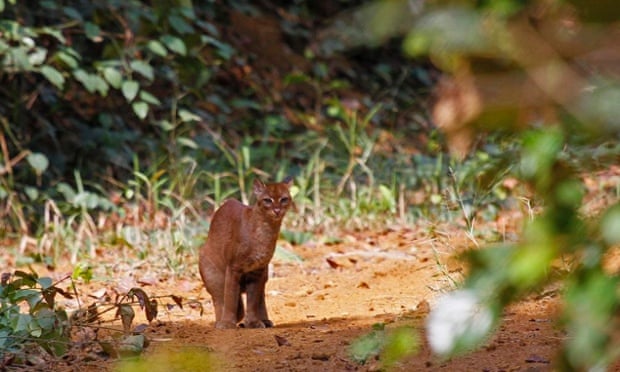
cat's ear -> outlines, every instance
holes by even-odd
[[[264,192],[266,187],[264,183],[260,180],[257,178],[255,178],[253,182],[253,190],[255,195],[258,195]]]
[[[292,186],[293,182],[293,178],[292,176],[288,176],[284,178],[281,183],[288,185],[286,186],[288,187]]]

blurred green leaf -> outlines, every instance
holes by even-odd
[[[41,66],[41,74],[50,82],[59,89],[62,90],[64,87],[65,79],[59,71],[53,67],[48,65]]]
[[[84,281],[87,284],[92,280],[93,276],[93,267],[89,265],[81,264],[77,264],[74,268],[71,276],[73,280],[77,280],[80,279]]]
[[[82,69],[77,69],[73,71],[74,77],[84,86],[89,93],[99,92],[102,96],[106,96],[109,88],[108,84],[102,78],[97,75],[93,74],[87,72]]]
[[[46,289],[52,286],[53,282],[51,278],[47,277],[41,277],[37,279],[37,283],[41,286],[42,289]]]
[[[385,335],[384,330],[376,330],[358,338],[352,342],[349,348],[349,352],[353,361],[354,361],[360,364],[365,364],[370,359],[378,355],[381,351],[384,343]]]
[[[101,30],[99,26],[98,25],[88,21],[84,23],[84,28],[86,36],[91,40],[96,42],[101,41]]]
[[[168,53],[164,45],[160,42],[156,40],[150,40],[147,44],[147,48],[153,53],[162,57],[167,57]]]
[[[176,14],[170,14],[168,17],[168,21],[172,27],[177,33],[182,34],[190,34],[195,32],[194,28],[187,22],[186,22],[184,18]]]
[[[171,51],[184,57],[187,53],[187,49],[185,43],[179,38],[168,34],[161,36],[160,41]]]
[[[47,308],[43,308],[36,312],[35,318],[36,322],[41,328],[43,330],[47,332],[51,331],[55,328],[57,321],[56,315],[53,310]]]
[[[197,143],[191,139],[186,137],[178,137],[176,140],[179,145],[193,149],[198,149],[199,147]]]
[[[200,116],[199,116],[188,110],[184,109],[180,109],[178,112],[179,118],[180,118],[182,122],[197,122],[201,120]]]
[[[131,80],[127,80],[122,83],[121,90],[125,99],[129,102],[133,101],[137,94],[139,89],[139,85],[138,82]]]
[[[392,366],[399,361],[408,356],[416,353],[419,347],[419,339],[413,328],[403,327],[394,330],[388,333],[385,341],[385,345],[381,354],[381,359],[384,363],[385,367],[388,368]]]
[[[620,204],[616,202],[616,204],[609,208],[604,214],[600,224],[601,233],[604,240],[608,245],[612,246],[620,244]]]
[[[48,169],[49,165],[49,160],[44,154],[40,153],[30,153],[26,158],[29,164],[33,169],[37,175],[41,175]]]
[[[278,245],[277,244],[273,258],[274,261],[276,261],[288,263],[299,263],[303,262],[303,259],[298,255],[293,252],[282,247]]]
[[[133,103],[132,104],[132,108],[137,117],[143,120],[146,118],[148,114],[149,108],[148,104],[145,102],[141,101],[137,101]]]
[[[150,93],[146,91],[142,90],[139,95],[140,99],[143,101],[152,105],[161,105],[161,101],[156,97]]]
[[[135,60],[130,63],[130,67],[132,70],[137,72],[144,77],[150,81],[154,80],[154,72],[153,68],[148,62],[141,60]]]
[[[106,80],[112,87],[116,89],[120,89],[122,85],[123,79],[122,74],[116,68],[112,67],[106,67],[103,71],[103,75]]]
[[[81,13],[76,9],[72,7],[68,6],[64,6],[62,9],[63,13],[69,17],[69,18],[81,21],[83,21],[83,18]]]

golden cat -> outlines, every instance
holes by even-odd
[[[272,327],[273,323],[269,320],[265,302],[265,285],[268,279],[268,264],[273,256],[283,217],[292,204],[292,200],[289,190],[293,180],[289,177],[282,182],[266,184],[255,178],[253,185],[253,192],[256,202],[249,207],[236,200],[227,200],[213,215],[207,239],[199,253],[199,268],[202,280],[213,301],[216,319],[215,327],[221,329],[234,327],[244,319],[244,326],[250,328]],[[247,293],[247,313],[245,313],[241,293]]]

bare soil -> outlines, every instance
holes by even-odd
[[[159,316],[145,330],[150,343],[145,352],[146,359],[188,351],[204,355],[204,363],[196,368],[171,361],[177,368],[232,371],[378,370],[382,367],[380,358],[372,358],[362,365],[354,361],[349,354],[350,345],[357,338],[370,332],[373,324],[382,323],[389,329],[405,326],[411,327],[419,334],[421,342],[417,353],[397,364],[394,370],[507,371],[541,371],[552,370],[553,361],[564,334],[553,320],[559,309],[558,291],[548,290],[509,308],[496,335],[478,351],[448,360],[442,360],[432,355],[424,337],[426,315],[438,296],[454,288],[454,282],[462,279],[464,267],[453,255],[471,246],[472,242],[460,231],[440,231],[430,226],[414,228],[397,227],[376,231],[353,232],[343,235],[340,242],[332,244],[313,241],[294,247],[281,242],[286,249],[296,253],[303,262],[274,258],[271,278],[267,285],[268,309],[276,327],[269,329],[216,330],[213,326],[214,317],[210,299],[194,269],[181,276],[159,275],[147,265],[106,264],[109,277],[96,277],[91,283],[77,286],[80,293],[100,298],[104,293],[124,293],[132,287],[142,287],[150,296],[175,294],[183,297],[185,305],[180,309],[169,297],[160,298]],[[56,368],[70,370],[111,370],[120,364],[114,359],[102,358],[100,352],[91,348],[56,363]],[[146,323],[143,312],[136,310],[135,324]],[[67,273],[58,269],[46,274],[60,278]],[[192,300],[196,300],[205,310],[201,316],[200,306],[189,306]],[[119,320],[105,326],[123,329]],[[86,303],[94,301],[88,296],[82,299]],[[46,275],[44,268],[39,268],[40,275]],[[76,304],[67,303],[68,309]]]

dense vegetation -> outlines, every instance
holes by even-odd
[[[247,202],[251,177],[280,179],[289,174],[295,176],[297,215],[288,236],[293,241],[307,238],[303,232],[325,230],[335,222],[346,228],[420,219],[461,222],[476,241],[475,220],[494,219],[498,211],[524,194],[545,209],[527,225],[521,241],[471,252],[472,272],[464,285],[475,306],[483,306],[490,315],[475,341],[489,333],[505,305],[552,279],[547,270],[557,257],[578,253],[574,269],[567,276],[567,328],[577,336],[567,342],[567,366],[592,366],[610,360],[609,334],[603,329],[618,306],[617,274],[602,270],[604,253],[619,242],[617,205],[593,221],[582,214],[583,188],[579,174],[605,168],[618,160],[617,83],[608,67],[589,64],[589,75],[576,74],[572,64],[591,63],[580,58],[588,52],[612,48],[615,42],[605,37],[609,11],[586,10],[579,2],[505,1],[453,5],[398,1],[361,4],[348,1],[309,2],[189,1],[43,1],[36,8],[18,1],[0,1],[0,80],[0,238],[6,245],[30,253],[21,263],[89,260],[101,245],[123,245],[140,257],[161,256],[172,270],[182,269],[206,232],[205,216],[226,197],[237,196]],[[30,291],[14,293],[23,286],[50,289],[47,280],[21,273],[19,282],[3,288],[3,307],[26,298],[42,299]],[[503,182],[506,176],[518,177],[531,191],[509,189]],[[450,352],[473,343],[470,333],[439,352]],[[64,334],[44,321],[37,334]],[[501,84],[511,95],[488,94],[488,87]],[[6,312],[0,326],[14,326],[15,312]],[[51,315],[33,304],[29,308],[35,318]],[[537,68],[549,68],[556,80],[540,77]],[[434,106],[430,105],[431,92],[440,80]],[[483,241],[500,240],[500,235],[486,234]],[[586,310],[588,323],[576,322]],[[557,41],[556,33],[575,37]],[[584,310],[582,302],[601,304]],[[556,54],[547,52],[544,45],[552,45]],[[524,53],[533,43],[541,48]],[[453,116],[441,115],[445,107]]]

